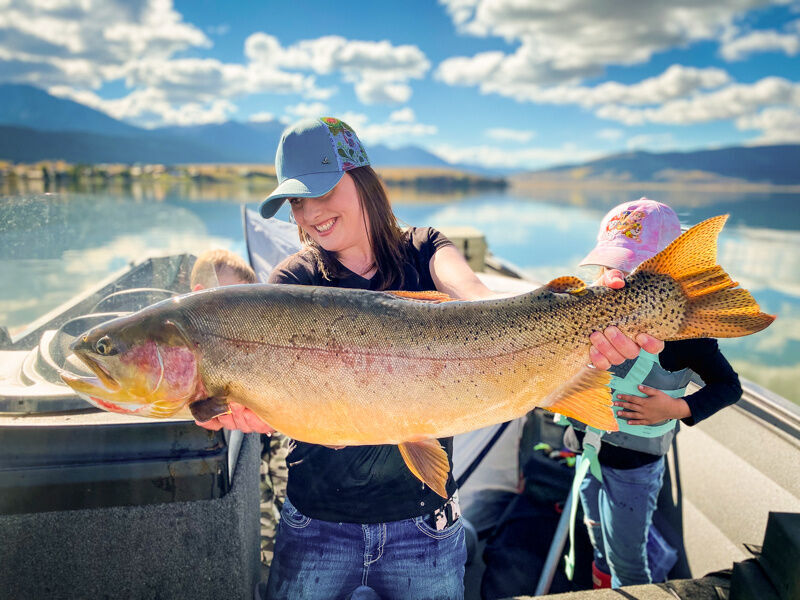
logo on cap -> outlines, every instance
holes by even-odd
[[[606,239],[612,239],[618,235],[623,235],[638,243],[641,243],[640,235],[642,231],[643,224],[642,222],[647,215],[645,211],[631,210],[625,210],[610,219],[607,226],[605,235]]]
[[[326,156],[322,159],[321,163],[325,165],[329,164],[329,160],[327,156]]]

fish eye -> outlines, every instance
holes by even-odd
[[[106,356],[116,354],[116,350],[113,348],[111,340],[109,336],[104,336],[95,343],[95,350],[98,354]]]

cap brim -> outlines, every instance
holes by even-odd
[[[263,218],[270,218],[274,216],[287,198],[302,197],[319,197],[331,191],[341,179],[344,174],[341,170],[336,172],[314,173],[284,180],[261,204],[260,211]]]
[[[636,253],[631,250],[625,248],[606,246],[601,246],[593,249],[579,264],[579,266],[589,266],[594,265],[617,269],[627,272],[631,272],[638,262]]]

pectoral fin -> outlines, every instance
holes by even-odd
[[[229,407],[227,398],[217,397],[212,397],[192,402],[189,406],[192,414],[197,421],[205,422],[217,416],[231,412]]]
[[[608,431],[617,431],[619,427],[612,410],[612,400],[610,386],[611,374],[607,371],[586,367],[581,371],[559,390],[550,396],[546,405],[541,406],[547,410],[571,417],[598,429]]]
[[[446,484],[450,467],[447,455],[437,439],[431,439],[418,442],[409,442],[403,443],[398,446],[405,463],[413,474],[441,497],[447,498]]]

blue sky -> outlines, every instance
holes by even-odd
[[[0,0],[0,81],[28,82],[141,126],[277,119],[286,122],[308,115],[327,114],[347,119],[366,143],[424,146],[448,160],[496,167],[529,168],[585,160],[611,153],[637,149],[667,151],[745,144],[800,143],[800,2],[738,0],[647,2],[640,0],[442,0],[363,3],[179,0]]]

